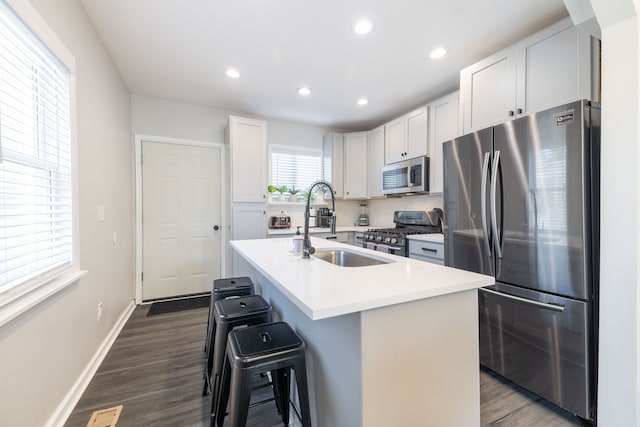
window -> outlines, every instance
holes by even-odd
[[[0,0],[0,231],[0,296],[10,290],[50,279],[73,264],[73,227],[71,105],[71,71],[4,2]]]
[[[315,181],[321,179],[321,166],[322,154],[321,150],[308,149],[300,147],[279,145],[270,145],[271,167],[271,173],[270,184],[276,187],[285,186],[289,189],[294,188],[297,190],[305,190]]]

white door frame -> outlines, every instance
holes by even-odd
[[[142,140],[158,143],[214,148],[219,148],[221,152],[220,175],[221,193],[223,196],[220,201],[221,217],[221,222],[220,226],[222,247],[220,249],[221,261],[221,277],[225,277],[226,271],[226,266],[225,243],[227,240],[226,232],[227,228],[225,225],[227,221],[226,214],[226,198],[225,196],[227,189],[225,178],[226,174],[225,153],[226,148],[224,144],[168,137],[164,137],[141,134],[135,134],[135,198],[135,228],[136,232],[135,245],[135,301],[137,305],[142,303],[142,249],[143,244],[142,227]]]

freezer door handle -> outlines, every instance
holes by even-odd
[[[482,169],[481,194],[481,202],[482,220],[484,243],[485,251],[487,256],[491,257],[491,251],[489,243],[489,236],[487,223],[486,206],[487,182],[487,176],[489,172],[489,162],[491,154],[490,152],[485,152],[484,157]]]
[[[565,312],[565,306],[563,305],[551,303],[546,303],[533,300],[526,298],[519,297],[514,295],[504,293],[485,288],[479,288],[480,291],[492,294],[534,306],[558,312]]]
[[[494,246],[496,253],[496,258],[502,258],[502,244],[499,239],[498,228],[497,224],[496,201],[497,181],[498,175],[498,171],[500,159],[500,151],[496,150],[494,154],[494,159],[491,186],[490,196],[491,212],[491,216],[492,232],[494,240]]]

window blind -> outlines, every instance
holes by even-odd
[[[1,223],[0,248],[0,293],[34,278],[46,276],[72,263],[72,205],[71,158],[70,72],[4,3],[0,2],[0,219]]]
[[[273,147],[271,151],[271,184],[278,187],[283,185],[290,189],[305,190],[315,181],[321,178],[321,153],[313,151],[306,152],[278,147]]]

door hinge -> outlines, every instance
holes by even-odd
[[[142,282],[144,278],[144,274],[142,271],[141,276],[141,280]]]

